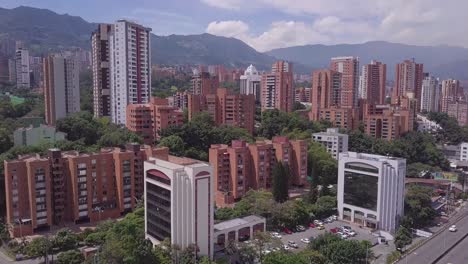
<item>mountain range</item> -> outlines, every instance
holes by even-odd
[[[400,44],[381,41],[376,41],[358,44],[322,45],[308,45],[277,49],[264,53],[259,52],[238,39],[216,36],[208,34],[180,35],[160,36],[152,35],[152,64],[174,65],[179,64],[222,64],[228,67],[245,67],[253,63],[259,70],[268,70],[276,59],[285,59],[295,63],[295,73],[310,73],[312,69],[328,67],[331,56],[359,56],[361,64],[368,63],[373,59],[381,61],[387,64],[387,79],[393,79],[395,64],[405,59],[415,58],[417,62],[424,63],[424,69],[442,78],[455,78],[468,81],[468,49],[460,47],[442,46],[420,46]],[[22,6],[12,9],[6,9],[0,8],[0,41],[7,39],[23,41],[33,54],[43,55],[49,52],[72,47],[90,49],[90,35],[97,28],[97,24],[88,22],[80,17],[66,14],[58,14],[49,10]]]

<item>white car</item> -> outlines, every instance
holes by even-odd
[[[282,237],[279,233],[275,232],[272,232],[271,235],[273,238],[282,238]]]
[[[287,245],[283,245],[283,249],[286,250],[290,250],[291,248]]]
[[[319,220],[315,220],[312,222],[316,225],[323,225],[323,222]]]
[[[344,229],[344,233],[347,235],[352,237],[356,236],[356,232],[352,230],[350,230]]]
[[[298,246],[296,242],[292,241],[288,241],[288,246],[294,248],[298,248]]]
[[[450,232],[456,232],[457,230],[457,229],[456,225],[452,225],[449,229]]]
[[[262,249],[262,254],[266,255],[270,253],[271,253],[271,251],[267,249],[263,250]]]
[[[300,240],[302,241],[301,242],[308,244],[310,243],[310,240],[308,238],[304,238]]]

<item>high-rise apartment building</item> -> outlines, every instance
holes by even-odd
[[[312,73],[312,80],[311,101],[312,105],[311,114],[311,119],[315,121],[320,120],[319,115],[321,110],[326,109],[333,107],[340,107],[341,103],[342,81],[342,74],[336,71],[326,69],[324,70],[317,70]]]
[[[190,94],[186,91],[182,92],[177,92],[175,93],[171,96],[167,98],[170,106],[176,107],[180,109],[187,109],[188,107],[188,94]]]
[[[406,167],[406,159],[353,152],[348,152],[340,154],[338,165],[338,183],[337,187],[338,213],[340,219],[371,228],[394,233],[398,227],[400,222],[404,215],[404,198]]]
[[[295,89],[295,102],[305,102],[309,103],[311,102],[311,98],[312,88],[306,88],[303,87]]]
[[[76,151],[61,151],[57,149],[50,149],[47,155],[42,157],[37,154],[20,156],[15,160],[5,161],[5,184],[7,215],[7,223],[12,226],[11,235],[15,237],[30,235],[37,231],[47,229],[55,225],[62,225],[67,222],[81,223],[86,222],[93,222],[118,217],[136,207],[136,199],[140,199],[144,192],[143,162],[150,156],[167,158],[168,148],[152,148],[135,144],[129,144],[125,149],[115,148],[107,148],[95,153],[80,153]]]
[[[131,104],[126,107],[126,127],[130,130],[141,136],[146,144],[152,144],[160,138],[161,131],[171,126],[178,126],[182,125],[184,120],[183,111],[175,107],[169,106],[167,99],[152,97],[149,104]]]
[[[47,125],[55,125],[56,120],[66,117],[69,114],[81,111],[80,110],[80,100],[79,77],[79,71],[77,63],[73,58],[66,58],[56,55],[50,55],[43,60],[44,74],[45,116]]]
[[[216,94],[216,91],[219,87],[219,80],[217,76],[212,76],[207,72],[201,72],[197,70],[199,69],[195,69],[191,79],[192,84],[191,89],[191,93],[197,95],[205,95]]]
[[[341,87],[341,98],[340,107],[345,108],[353,108],[357,106],[359,86],[359,58],[355,57],[335,57],[331,59],[330,69],[334,71],[338,72],[342,74]]]
[[[244,196],[249,189],[270,189],[272,186],[272,177],[273,169],[277,161],[281,161],[289,165],[291,174],[290,184],[298,186],[307,185],[307,142],[304,140],[290,140],[285,137],[274,137],[271,141],[267,140],[249,144],[242,140],[233,140],[231,146],[222,144],[212,145],[209,151],[209,159],[214,171],[214,175],[215,197],[217,206],[222,207],[232,204],[236,201]]]
[[[438,79],[428,74],[425,74],[422,84],[421,98],[420,107],[421,111],[434,112],[439,112],[440,110],[441,86]]]
[[[359,94],[359,99],[366,99],[370,103],[379,104],[383,104],[385,99],[386,75],[386,64],[373,60],[370,64],[363,65],[360,79]]]
[[[253,65],[250,65],[245,71],[243,75],[240,76],[240,93],[243,94],[250,95],[248,94],[253,94],[257,102],[260,102],[260,96],[261,80],[261,76]]]
[[[441,100],[440,98],[441,104],[441,111],[447,113],[449,104],[455,103],[462,92],[460,88],[460,82],[457,80],[451,79],[447,79],[449,80],[443,80],[442,83]]]
[[[22,48],[18,48],[15,54],[16,84],[18,88],[31,88],[30,77],[30,68],[29,51],[26,49]]]
[[[92,45],[92,62],[93,84],[93,105],[95,117],[111,116],[111,90],[110,67],[110,35],[112,32],[112,24],[99,24],[97,30],[93,32],[91,39]]]
[[[291,112],[293,108],[294,98],[293,67],[292,63],[285,61],[276,61],[272,66],[272,72],[262,75],[261,84],[261,103],[262,111],[276,109],[287,112]]]
[[[160,244],[164,239],[169,239],[172,244],[185,248],[193,244],[197,246],[199,255],[212,257],[213,253],[214,223],[214,208],[213,169],[209,164],[186,158],[179,158],[170,156],[166,159],[152,158],[144,163],[145,187],[145,236],[154,244]]]
[[[343,152],[348,152],[348,135],[340,133],[338,128],[329,128],[324,132],[314,133],[312,136],[313,141],[318,142],[326,148],[327,152],[331,154],[334,159],[338,160],[339,154]]]
[[[421,99],[421,93],[423,77],[423,64],[416,63],[414,59],[410,60],[406,60],[401,63],[397,64],[395,70],[395,85],[393,93],[393,97],[398,97],[405,96],[412,97],[418,100],[418,103],[416,111],[420,112],[419,111]],[[408,96],[408,93],[413,94]]]
[[[216,125],[225,125],[238,127],[246,129],[250,133],[252,134],[254,130],[255,106],[255,102],[254,95],[232,94],[227,88],[218,88],[216,94],[202,95],[196,95],[190,94],[188,97],[188,116],[190,121],[197,113],[205,111],[209,113]]]
[[[126,124],[126,107],[130,104],[140,104],[149,102],[151,94],[151,72],[150,33],[151,29],[125,20],[119,20],[113,25],[113,29],[109,37],[110,49],[110,72],[111,118],[113,123],[122,124]]]

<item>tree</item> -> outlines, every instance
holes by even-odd
[[[265,256],[262,262],[264,264],[308,264],[310,263],[308,259],[304,255],[300,254],[289,254],[285,252],[277,251],[279,252],[273,252]]]
[[[326,263],[346,264],[363,263],[367,263],[373,258],[373,254],[371,249],[371,245],[369,241],[345,240],[340,239],[337,235],[330,233],[326,233],[318,236],[315,240],[314,238],[309,245],[309,249],[317,251],[326,258]]]
[[[8,150],[12,147],[13,147],[13,143],[11,139],[10,134],[6,129],[0,128],[0,153],[6,152]]]
[[[185,145],[183,139],[179,136],[175,135],[171,135],[171,136],[166,137],[161,140],[158,145],[160,147],[168,147],[171,154],[175,155],[176,156],[183,156],[185,153]]]
[[[71,250],[60,253],[57,257],[57,263],[60,264],[80,264],[84,262],[84,257],[82,253],[80,251],[76,250]]]
[[[302,104],[303,103],[298,102],[294,102],[293,107],[293,111],[299,110],[303,110],[307,108]]]
[[[63,229],[58,231],[54,238],[53,242],[54,246],[55,247],[59,248],[61,250],[67,250],[74,249],[76,246],[78,242],[78,236],[69,229]]]
[[[51,247],[51,243],[48,238],[44,237],[37,237],[39,238],[35,238],[26,246],[25,251],[26,255],[33,258],[38,257],[43,257],[44,259],[48,257],[47,256]]]
[[[408,228],[419,228],[424,227],[431,223],[434,218],[437,214],[435,210],[432,207],[432,199],[431,201],[432,190],[431,188],[422,186],[412,185],[407,190],[405,197],[405,216],[406,220],[402,223]]]
[[[405,227],[404,226],[400,226],[397,231],[395,237],[394,244],[395,242],[395,247],[401,251],[403,251],[404,247],[411,244],[412,242],[412,235],[410,231]]]
[[[290,175],[289,165],[280,161],[276,163],[276,164],[273,168],[272,174],[273,196],[275,201],[281,203],[286,201],[289,197],[288,191]]]
[[[308,152],[308,171],[311,176],[312,180],[312,185],[314,188],[318,185],[328,186],[330,184],[337,184],[337,173],[338,169],[337,166],[337,162],[326,150],[320,143],[316,142],[310,142]],[[313,188],[310,189],[313,190]]]
[[[320,218],[329,216],[334,213],[336,213],[336,202],[337,204],[336,196],[323,196],[319,197],[316,203],[316,208],[315,215]]]

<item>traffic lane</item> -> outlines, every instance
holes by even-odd
[[[468,261],[468,238],[466,238],[460,243],[445,256],[440,260],[436,263],[441,264],[445,264],[449,263],[458,264],[467,263]]]
[[[371,241],[376,238],[371,234],[369,229],[361,228],[358,226],[347,222],[339,221],[339,220],[332,223],[328,223],[324,224],[325,228],[326,229],[320,230],[317,228],[309,228],[302,232],[298,232],[290,234],[281,233],[281,240],[283,244],[287,245],[288,241],[293,241],[297,243],[299,248],[294,250],[301,250],[306,248],[308,244],[301,242],[301,239],[306,238],[311,238],[311,237],[315,238],[321,234],[323,234],[326,232],[330,232],[330,228],[331,229],[344,226],[351,226],[354,231],[355,231],[357,235],[348,239],[357,240],[366,240]]]
[[[409,255],[399,261],[399,263],[404,263],[425,264],[430,263],[445,252],[446,249],[453,245],[466,234],[468,233],[468,215],[465,215],[461,220],[456,223],[458,230],[457,232],[449,232],[448,228],[438,235],[432,238],[428,241],[422,246],[413,252]],[[461,211],[462,215],[466,210],[462,212]]]

